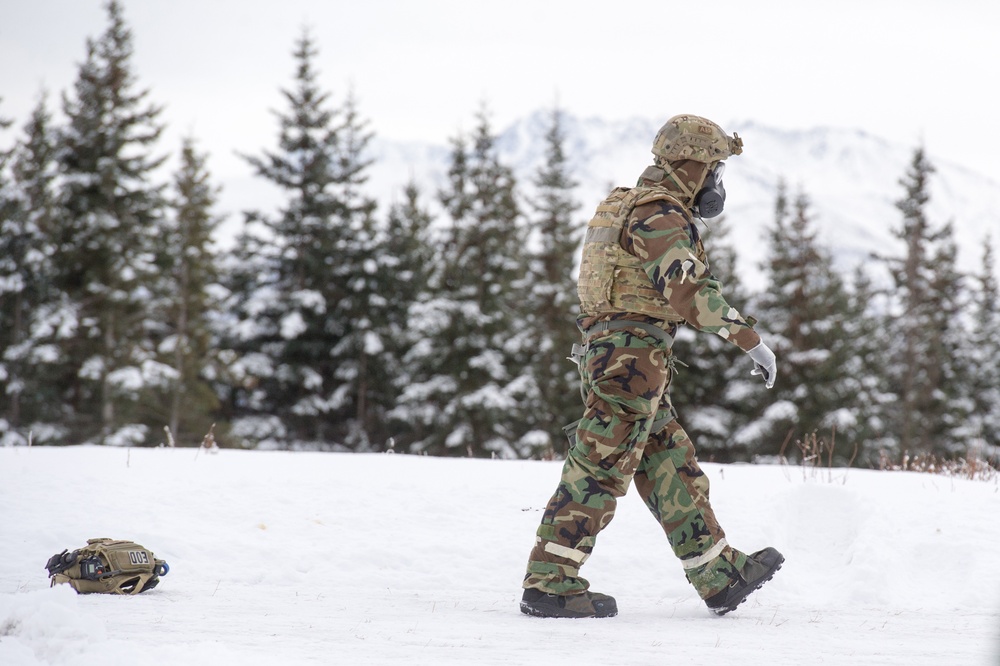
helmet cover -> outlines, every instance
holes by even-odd
[[[719,125],[703,117],[686,114],[672,117],[659,130],[654,140],[652,152],[657,158],[657,163],[691,160],[708,164],[724,160],[730,156],[742,154],[743,141],[736,133],[730,138]]]

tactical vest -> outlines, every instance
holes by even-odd
[[[137,594],[151,589],[159,583],[159,577],[165,575],[170,570],[166,562],[155,558],[153,552],[131,541],[100,539],[89,539],[85,547],[71,552],[64,551],[51,557],[47,565],[52,586],[62,583],[68,583],[79,593]]]
[[[582,313],[587,316],[594,316],[618,313],[637,313],[670,322],[681,322],[685,319],[673,309],[664,296],[655,286],[643,268],[641,260],[625,251],[621,244],[622,234],[630,214],[636,206],[659,200],[680,206],[680,202],[663,188],[640,187],[632,188],[618,187],[597,208],[595,215],[589,222],[585,238],[578,287]],[[707,258],[699,239],[695,249],[697,259],[707,265]]]

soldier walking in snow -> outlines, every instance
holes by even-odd
[[[719,281],[713,276],[694,219],[720,215],[726,198],[722,180],[726,157],[742,153],[742,139],[728,136],[717,124],[695,115],[673,116],[659,131],[653,143],[654,165],[646,168],[635,188],[616,188],[599,206],[587,229],[578,286],[583,344],[573,352],[579,361],[586,406],[563,468],[561,480],[545,510],[528,563],[521,609],[526,614],[547,617],[606,617],[618,614],[614,597],[592,592],[578,571],[593,550],[598,533],[612,520],[617,502],[633,481],[651,512],[660,523],[691,584],[711,610],[721,615],[735,608],[779,570],[784,557],[772,547],[747,555],[729,545],[709,503],[709,484],[696,459],[694,446],[677,420],[668,392],[673,370],[672,344],[679,325],[688,324],[699,330],[717,334],[748,353],[768,389],[775,383],[775,356],[745,318],[724,299]]]

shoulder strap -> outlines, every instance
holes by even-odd
[[[674,194],[664,188],[656,187],[650,188],[635,188],[643,191],[635,202],[636,206],[660,200],[666,201],[683,209],[683,206]]]

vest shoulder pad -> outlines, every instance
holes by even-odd
[[[637,197],[634,204],[637,206],[656,201],[664,201],[683,209],[683,206],[676,196],[664,188],[656,187],[646,187],[642,188],[636,188],[632,191],[637,193]]]

